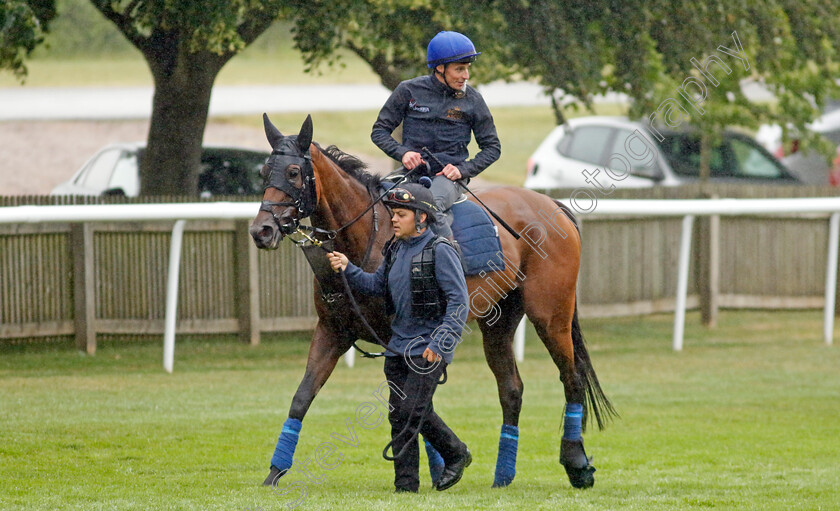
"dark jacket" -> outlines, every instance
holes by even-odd
[[[468,315],[468,294],[461,264],[455,249],[444,243],[438,243],[435,253],[435,276],[440,287],[447,297],[447,307],[442,319],[421,319],[413,317],[411,310],[410,274],[411,258],[422,250],[435,234],[428,228],[422,235],[399,242],[395,258],[387,279],[385,275],[385,261],[381,264],[375,273],[367,273],[351,263],[346,267],[346,275],[350,286],[364,294],[382,296],[387,292],[391,295],[395,309],[395,314],[391,324],[393,334],[388,345],[391,349],[404,354],[411,344],[408,356],[421,356],[427,347],[444,358],[447,364],[451,363],[454,349],[458,342]],[[387,351],[387,356],[397,356]],[[422,340],[414,341],[419,336]]]
[[[441,82],[432,74],[401,82],[382,108],[372,129],[371,140],[389,156],[399,161],[407,151],[420,151],[425,146],[444,163],[456,165],[464,177],[474,177],[500,157],[500,144],[492,116],[481,95],[468,84],[465,97],[456,98],[453,90]],[[469,157],[468,146],[471,139],[471,133],[475,134],[480,150],[473,160],[465,161]],[[403,122],[402,144],[398,143],[390,134]],[[433,175],[441,170],[440,166],[423,155],[432,167]]]

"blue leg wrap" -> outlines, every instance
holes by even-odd
[[[567,403],[565,411],[564,422],[564,432],[563,439],[575,441],[582,438],[581,433],[582,425],[583,409],[582,404],[576,403]]]
[[[429,464],[429,468],[432,481],[434,485],[443,473],[445,463],[442,457],[439,453],[428,441],[424,439],[424,442]]]
[[[518,446],[519,431],[517,426],[503,424],[500,435],[498,455],[493,486],[496,487],[503,487],[509,485],[514,479],[516,472],[516,461]]]
[[[285,422],[277,443],[274,453],[271,459],[271,466],[283,471],[287,470],[291,468],[294,454],[302,425],[301,421],[296,419],[288,418]]]

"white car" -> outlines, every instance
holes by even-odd
[[[135,198],[140,192],[139,165],[146,145],[140,142],[109,144],[101,149],[76,172],[71,179],[55,187],[52,191],[52,195],[122,195]],[[197,194],[203,197],[218,195],[252,195],[262,193],[262,178],[258,175],[268,156],[268,153],[248,149],[225,147],[206,146],[203,150]]]
[[[840,176],[832,175],[832,164],[827,161],[826,156],[816,150],[804,151],[799,149],[799,140],[794,139],[787,148],[782,144],[782,128],[778,125],[761,125],[755,137],[766,149],[783,162],[788,169],[801,180],[811,184],[840,186]],[[808,129],[821,135],[836,148],[835,165],[840,158],[840,101],[831,101],[827,106],[823,115],[807,125]]]
[[[648,126],[620,117],[593,116],[573,119],[553,130],[540,145],[529,160],[525,187],[535,189],[588,187],[592,188],[674,186],[699,181],[700,139],[698,131],[651,130]],[[785,183],[794,184],[799,182],[786,168],[751,137],[732,131],[726,131],[721,145],[713,148],[710,162],[711,180],[715,182]]]

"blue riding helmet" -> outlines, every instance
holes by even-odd
[[[432,38],[428,45],[427,52],[427,64],[429,68],[435,68],[437,65],[463,61],[466,62],[473,62],[477,56],[482,53],[476,51],[475,47],[471,40],[463,34],[452,31],[441,31]]]

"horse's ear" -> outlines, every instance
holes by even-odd
[[[280,131],[272,124],[268,117],[266,113],[264,113],[263,118],[266,136],[270,144],[273,149],[277,147],[284,137]]]
[[[300,150],[304,152],[308,150],[312,141],[313,135],[313,125],[311,115],[307,115],[307,117],[304,121],[297,139],[298,145]]]

